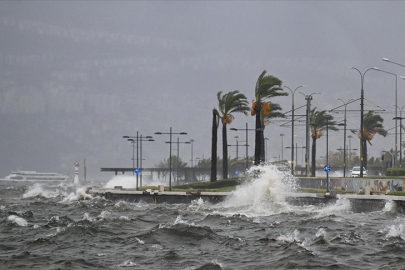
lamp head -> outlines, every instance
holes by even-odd
[[[378,71],[381,70],[377,67],[376,67],[371,68]]]
[[[383,61],[389,62],[391,61],[387,58],[382,58]]]
[[[156,132],[153,134],[158,135],[162,135],[162,133],[160,132]]]
[[[234,131],[238,131],[237,130],[236,128],[230,128],[230,130]]]
[[[180,132],[180,135],[187,135],[187,133],[185,132]]]
[[[129,138],[129,136],[123,136],[123,138]]]
[[[145,138],[150,139],[154,138],[151,136],[146,136]]]

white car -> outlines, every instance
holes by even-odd
[[[360,166],[355,166],[351,171],[350,169],[351,173],[351,177],[359,177],[360,175]],[[367,177],[367,171],[363,166],[363,177]]]

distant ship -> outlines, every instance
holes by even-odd
[[[11,172],[11,174],[5,177],[4,180],[13,181],[51,181],[66,181],[70,179],[68,175],[65,175],[57,173],[41,173],[34,171],[18,171],[14,172]]]

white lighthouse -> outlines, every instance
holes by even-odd
[[[75,167],[75,171],[74,182],[75,185],[78,185],[80,181],[79,180],[78,172],[79,168],[79,163],[77,162],[74,163]]]

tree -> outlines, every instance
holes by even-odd
[[[210,181],[213,182],[217,180],[217,130],[219,123],[220,116],[219,115],[218,111],[214,107],[213,111],[212,130],[212,139],[211,158],[211,174]]]
[[[219,110],[222,115],[218,114],[222,121],[222,132],[223,154],[223,179],[228,179],[228,162],[227,129],[227,125],[231,123],[234,118],[233,113],[244,113],[246,116],[249,110],[248,102],[246,96],[238,91],[239,90],[235,90],[222,95],[222,91],[217,93],[217,97],[219,104]]]
[[[361,140],[362,148],[363,163],[365,168],[367,169],[367,142],[371,145],[371,141],[376,133],[385,137],[386,137],[388,133],[383,127],[383,123],[384,119],[379,115],[375,114],[374,113],[373,111],[369,111],[368,113],[364,115],[363,120],[363,138],[361,138],[361,133],[359,130],[358,134],[358,138]]]
[[[175,163],[172,161],[175,161],[176,167],[180,168],[184,168],[187,167],[187,163],[182,161],[178,156],[173,155],[171,156],[172,164]],[[167,158],[160,162],[160,163],[154,166],[157,168],[167,168],[169,171],[170,162],[169,158]],[[177,175],[177,171],[172,171],[173,177],[174,178],[178,180],[179,177],[183,175],[183,172],[179,171],[179,175]],[[164,178],[167,175],[168,171],[163,171],[162,174]]]
[[[336,123],[333,119],[332,115],[327,114],[325,110],[321,111],[316,110],[316,108],[315,108],[310,111],[309,122],[309,124],[311,128],[312,145],[312,163],[311,172],[312,176],[315,176],[316,160],[316,140],[320,138],[323,134],[323,131],[327,129],[335,131],[339,130],[335,127]]]
[[[279,104],[268,102],[268,103],[270,107],[269,112],[267,115],[262,112],[261,119],[261,127],[263,130],[263,132],[261,132],[261,145],[260,160],[265,160],[265,149],[264,134],[264,130],[266,126],[270,124],[272,119],[277,118],[285,117],[285,115],[281,112],[282,108]]]
[[[252,101],[251,115],[256,116],[255,127],[255,165],[259,165],[260,163],[264,161],[264,157],[261,157],[262,144],[264,144],[263,132],[262,121],[262,115],[268,115],[270,112],[270,105],[267,101],[272,98],[279,96],[288,96],[288,93],[283,91],[282,86],[281,88],[282,81],[276,77],[269,75],[264,75],[268,72],[265,69],[260,75],[257,80],[255,88],[255,100]]]

